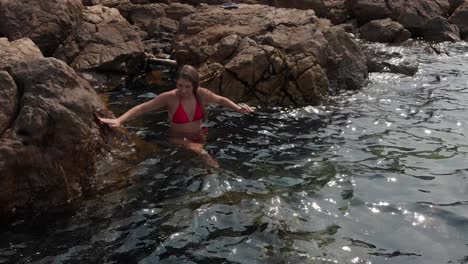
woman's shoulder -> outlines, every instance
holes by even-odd
[[[176,89],[172,89],[174,90],[167,91],[160,94],[159,96],[164,98],[167,99],[173,99],[177,97]]]
[[[202,96],[208,96],[213,94],[213,92],[206,88],[200,87],[198,89],[198,93]]]

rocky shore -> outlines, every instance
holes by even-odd
[[[306,1],[252,0],[233,1],[237,5],[223,6],[226,1],[214,0],[199,1],[99,0],[29,0],[23,1],[5,0],[0,3],[0,169],[1,176],[0,215],[10,214],[18,210],[47,210],[72,205],[94,190],[99,179],[98,163],[106,157],[132,153],[131,142],[128,133],[123,130],[112,130],[98,123],[95,115],[113,116],[96,92],[95,87],[119,87],[125,78],[142,72],[148,61],[156,62],[160,59],[173,59],[180,65],[187,63],[199,68],[202,78],[202,85],[235,101],[267,105],[304,105],[321,103],[329,96],[345,90],[356,90],[366,85],[369,72],[386,71],[409,75],[415,74],[418,69],[417,61],[397,53],[387,54],[369,46],[369,41],[396,44],[413,39],[425,40],[429,43],[466,40],[468,36],[468,0],[416,0],[412,1],[362,0],[310,0]]]

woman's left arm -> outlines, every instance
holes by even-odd
[[[199,92],[200,90],[204,101],[205,102],[209,104],[211,103],[223,106],[224,107],[228,108],[241,113],[250,113],[254,111],[254,109],[246,105],[239,105],[235,103],[229,99],[225,97],[217,95],[214,93],[205,88],[199,88]]]

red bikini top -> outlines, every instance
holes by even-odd
[[[195,112],[194,115],[193,120],[190,120],[185,111],[181,101],[181,98],[179,96],[179,103],[175,112],[172,118],[172,122],[178,124],[183,124],[191,122],[200,120],[204,118],[204,116],[200,103],[196,98]]]

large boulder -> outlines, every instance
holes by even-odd
[[[366,23],[372,20],[390,18],[399,23],[412,33],[413,37],[421,37],[427,40],[437,42],[451,40],[455,41],[459,39],[459,32],[456,26],[450,24],[446,18],[449,14],[452,7],[457,4],[448,0],[420,0],[412,1],[396,0],[392,1],[380,0],[349,0],[349,5],[350,11],[355,18],[362,24]]]
[[[121,150],[130,151],[121,145],[130,140],[119,131],[110,131],[98,124],[95,115],[97,113],[107,116],[112,116],[88,82],[78,76],[75,71],[63,62],[54,58],[44,58],[37,47],[30,40],[22,39],[9,43],[4,37],[0,42],[0,89],[2,103],[0,109],[0,182],[0,214],[10,213],[16,209],[29,209],[48,210],[70,205],[80,200],[82,196],[92,192],[97,186],[98,181],[96,168],[99,155],[104,156],[110,154],[101,148],[110,142],[111,146]]]
[[[179,63],[187,63],[199,66],[202,77],[202,84],[236,101],[257,100],[265,104],[283,105],[294,104],[299,105],[317,103],[329,94],[344,89],[357,89],[365,84],[367,77],[366,59],[356,43],[340,28],[332,26],[329,21],[317,18],[312,10],[285,9],[262,5],[239,5],[239,9],[229,10],[214,6],[203,7],[198,12],[182,19],[175,43],[175,57]]]
[[[452,24],[445,18],[440,16],[430,19],[432,20],[427,21],[423,34],[423,38],[428,41],[440,42],[443,41],[460,41],[460,31],[457,25]]]
[[[105,7],[100,5],[86,7],[83,13],[83,20],[79,24],[75,26],[69,36],[57,50],[54,55],[54,57],[64,61],[77,71],[84,72],[83,76],[93,83],[101,83],[106,80],[117,82],[108,85],[119,85],[121,77],[140,71],[144,61],[144,48],[141,42],[139,35],[126,20],[122,17],[117,9]]]
[[[180,19],[197,11],[193,6],[187,4],[175,3],[168,4],[160,3],[154,3],[145,5],[129,4],[121,5],[117,7],[122,15],[133,25],[142,31],[142,40],[145,47],[145,51],[156,55],[169,54],[172,52],[172,44],[174,36],[178,29]]]
[[[467,39],[468,39],[468,1],[461,5],[457,8],[449,19],[450,22],[458,26],[462,38]]]
[[[436,41],[443,41],[446,39],[438,39],[438,35],[442,37],[443,33],[439,31],[445,29],[433,29],[431,23],[437,23],[446,19],[443,17],[447,16],[450,9],[450,5],[448,0],[439,0],[417,1],[408,1],[398,0],[396,1],[388,1],[389,8],[392,12],[392,18],[397,21],[411,31],[414,36],[424,37]]]
[[[2,0],[0,3],[0,36],[4,36],[11,40],[16,40],[24,37],[31,38],[41,50],[45,56],[51,56],[62,41],[66,38],[69,31],[73,26],[81,20],[83,6],[80,0],[26,0],[22,1],[10,0]]]
[[[369,41],[376,42],[393,43],[397,43],[402,42],[406,40],[411,37],[411,33],[407,30],[399,23],[389,18],[386,19],[374,20],[364,25],[360,29],[360,33],[361,37]]]
[[[349,0],[348,2],[351,14],[355,17],[360,24],[364,24],[373,20],[385,19],[391,17],[392,14],[386,1],[382,0]]]
[[[75,27],[70,35],[57,50],[53,56],[64,61],[76,70],[81,71],[104,67],[108,70],[121,71],[125,71],[121,64],[115,62],[133,54],[143,52],[143,47],[138,34],[124,18],[122,17],[117,9],[97,5],[95,6],[86,7],[83,13],[83,21]]]

